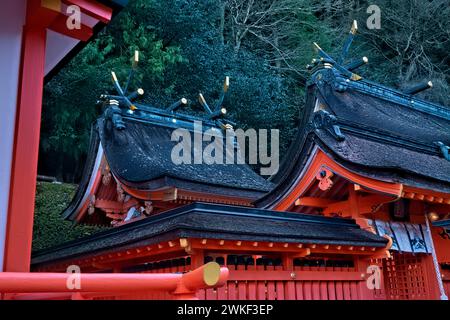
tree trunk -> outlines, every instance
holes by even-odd
[[[281,58],[282,58],[279,53],[280,52],[276,52],[275,54],[278,58],[275,63],[276,67],[278,71],[278,73],[281,67]],[[276,31],[274,31],[274,44],[277,49],[279,48],[279,37]]]

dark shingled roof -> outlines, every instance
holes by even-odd
[[[401,105],[392,100],[384,99],[366,93],[360,92],[355,88],[349,88],[343,92],[336,91],[329,85],[318,86],[321,94],[327,105],[340,121],[357,124],[367,129],[377,129],[382,131],[386,135],[391,135],[415,142],[425,144],[432,147],[434,142],[439,141],[450,144],[450,121],[437,116]]]
[[[412,150],[393,144],[392,145],[349,134],[345,134],[345,140],[341,142],[337,141],[323,130],[318,130],[317,135],[324,144],[334,152],[336,156],[353,164],[364,166],[373,169],[396,171],[401,171],[415,175],[422,176],[441,181],[450,183],[450,162],[437,155],[432,155]],[[391,175],[391,181],[406,182],[407,178],[398,176],[398,175]],[[411,178],[408,182],[414,184]],[[382,180],[387,179],[379,175]]]
[[[180,127],[193,132],[193,122],[190,117],[181,115],[161,115],[144,112],[139,116],[127,115],[122,118],[126,126],[123,130],[115,129],[110,119],[103,115],[93,124],[91,131],[90,146],[81,181],[75,196],[67,208],[61,214],[66,219],[73,220],[84,196],[88,192],[89,182],[94,170],[98,151],[101,144],[108,163],[113,173],[122,184],[136,190],[145,191],[160,190],[167,187],[172,187],[197,192],[237,198],[243,198],[252,201],[259,198],[273,188],[273,184],[260,176],[246,164],[214,164],[208,165],[203,162],[199,164],[174,164],[171,158],[172,149],[178,143],[171,140],[172,131]],[[204,121],[204,131],[211,128],[211,122]],[[211,142],[203,142],[203,147]]]
[[[433,104],[365,80],[356,81],[344,80],[345,89],[337,89],[340,80],[336,70],[331,68],[318,70],[313,76],[307,87],[306,108],[297,135],[276,176],[272,177],[271,181],[277,184],[272,191],[256,202],[258,207],[269,207],[286,194],[305,165],[314,146],[317,146],[337,162],[353,172],[384,181],[395,182],[442,192],[450,192],[450,161],[445,159],[440,149],[435,143],[439,141],[450,146],[450,109]],[[322,103],[322,108],[327,114],[335,117],[334,124],[339,127],[344,139],[337,139],[330,129],[329,123],[317,127],[312,123],[319,112],[314,112],[316,98]]]
[[[102,117],[98,121],[98,126],[103,148],[112,171],[119,180],[126,185],[141,189],[152,189],[151,181],[164,177],[170,177],[176,179],[195,182],[206,185],[221,186],[227,188],[241,189],[266,192],[272,188],[272,184],[257,174],[246,164],[204,164],[174,164],[171,158],[172,149],[179,142],[171,141],[171,136],[174,129],[163,125],[138,121],[131,118],[124,118],[127,129],[121,130],[112,129]],[[194,148],[192,147],[191,158],[194,162]],[[209,142],[203,142],[203,149]]]
[[[435,142],[440,141],[446,145],[450,145],[450,120],[432,114],[407,107],[386,99],[382,99],[350,88],[341,93],[336,91],[329,85],[324,85],[318,87],[323,100],[337,118],[345,137],[345,141],[338,141],[323,130],[317,130],[316,134],[323,143],[338,157],[355,165],[359,165],[380,171],[389,171],[395,173],[392,177],[392,181],[411,183],[414,177],[425,177],[431,182],[435,181],[439,184],[438,190],[443,191],[441,182],[449,184],[446,189],[450,192],[450,162],[442,156]],[[403,174],[404,182],[398,173]]]
[[[112,250],[124,249],[185,237],[251,241],[260,241],[346,245],[362,246],[383,247],[387,244],[387,240],[374,234],[361,229],[354,220],[339,218],[332,218],[294,213],[278,212],[260,209],[199,203],[194,203],[142,220],[61,245],[33,253],[32,262],[34,266],[48,262],[79,257],[83,255]]]

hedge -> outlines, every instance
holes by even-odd
[[[33,251],[51,247],[61,243],[87,236],[102,230],[102,227],[90,226],[76,225],[71,222],[63,220],[60,213],[68,206],[77,189],[77,185],[42,182],[38,182],[37,185],[35,207],[34,225],[33,232],[33,241],[32,245]]]

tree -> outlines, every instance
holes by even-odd
[[[281,130],[281,152],[289,145],[304,103],[304,84],[309,76],[304,66],[314,57],[312,42],[317,42],[325,50],[335,56],[339,55],[353,19],[359,21],[359,35],[355,40],[348,57],[368,56],[370,64],[357,71],[370,80],[401,88],[422,80],[433,80],[435,88],[420,94],[426,98],[449,106],[449,9],[446,0],[409,0],[405,1],[379,0],[377,4],[381,10],[381,29],[368,29],[366,25],[368,1],[359,0],[338,1],[328,0],[134,0],[113,22],[46,86],[42,130],[40,172],[54,174],[67,181],[75,181],[81,172],[88,141],[89,127],[100,112],[94,106],[99,95],[112,90],[109,72],[114,69],[121,80],[126,78],[133,50],[141,50],[141,64],[131,87],[142,86],[146,93],[141,102],[160,107],[166,107],[182,97],[188,98],[190,104],[179,111],[200,115],[204,112],[197,102],[197,96],[201,91],[211,105],[216,104],[224,76],[231,76],[231,88],[224,104],[230,117],[242,128],[276,128]]]
[[[433,80],[434,88],[419,94],[424,98],[445,105],[450,105],[449,95],[450,91],[449,82],[450,62],[448,53],[450,49],[450,8],[447,0],[432,0],[428,1],[416,0],[397,1],[393,0],[380,0],[375,3],[381,11],[381,29],[369,29],[366,22],[370,15],[367,10],[372,3],[360,0],[350,1],[327,1],[319,12],[318,18],[328,25],[330,36],[336,39],[343,39],[353,19],[358,20],[359,30],[352,49],[352,55],[357,57],[368,56],[370,62],[366,69],[361,72],[371,80],[402,89],[414,83],[426,80]],[[340,42],[332,44],[336,48],[340,48]]]
[[[139,8],[148,1],[140,0],[132,3],[126,11],[112,24],[83,49],[78,55],[45,86],[43,106],[41,145],[40,172],[55,174],[59,179],[72,182],[78,179],[83,167],[82,161],[86,155],[91,125],[100,112],[95,106],[96,101],[100,95],[111,90],[110,72],[113,68],[121,79],[126,78],[130,63],[130,58],[135,50],[139,50],[141,54],[140,73],[132,85],[137,85],[144,75],[148,79],[162,79],[165,70],[172,65],[183,62],[178,46],[164,46],[162,40],[156,38],[155,33],[146,27],[145,23],[137,20]]]

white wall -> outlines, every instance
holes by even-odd
[[[46,50],[45,73],[46,76],[73,48],[79,43],[79,41],[57,33],[51,30],[47,30]]]
[[[10,174],[14,134],[14,128],[16,111],[18,90],[18,79],[20,63],[22,34],[22,28],[25,20],[26,4],[26,0],[7,0],[2,2],[2,10],[0,10],[0,113],[0,271],[3,271],[3,264],[8,206],[10,179]]]
[[[55,32],[51,30],[47,30],[46,50],[45,73],[46,76],[76,45],[80,42],[77,40]],[[98,20],[86,15],[82,12],[81,18],[81,22],[85,25],[93,27],[99,22]],[[67,6],[63,4],[62,8],[63,13]]]

